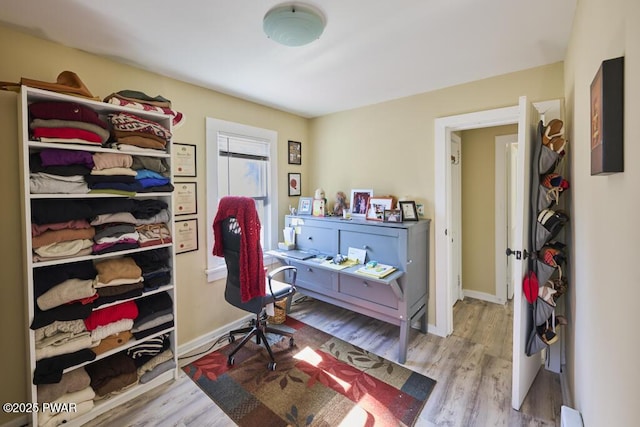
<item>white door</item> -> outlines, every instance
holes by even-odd
[[[537,354],[530,357],[525,355],[525,348],[532,320],[529,311],[529,305],[523,293],[522,287],[523,279],[527,270],[527,260],[523,257],[519,258],[512,256],[516,273],[513,278],[514,299],[513,336],[512,407],[519,410],[541,366],[541,355]],[[531,227],[530,202],[530,177],[534,138],[539,120],[539,115],[525,97],[519,97],[518,145],[517,169],[521,178],[517,183],[518,187],[516,193],[516,219],[513,250],[519,251],[530,250],[528,246]]]
[[[461,138],[455,134],[451,134],[451,186],[452,208],[452,224],[450,236],[452,244],[451,281],[450,280],[451,292],[451,300],[450,300],[452,307],[459,300],[463,299],[462,286],[462,257],[461,244],[462,240],[461,231],[461,184]]]
[[[515,229],[517,220],[515,209],[516,197],[516,193],[518,186],[518,180],[521,179],[517,169],[518,147],[518,143],[514,142],[509,144],[507,148],[507,202],[507,247],[511,248],[515,247],[514,244]],[[507,299],[513,299],[514,293],[514,287],[513,285],[515,273],[513,257],[507,257]]]

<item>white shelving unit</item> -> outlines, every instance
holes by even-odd
[[[122,153],[142,157],[152,157],[164,159],[171,170],[171,142],[167,143],[166,152],[134,151],[125,151],[99,146],[70,143],[46,143],[30,139],[29,125],[30,121],[28,106],[32,103],[45,101],[68,102],[80,104],[91,109],[104,119],[111,113],[126,112],[157,123],[171,130],[171,116],[118,106],[101,102],[23,86],[19,99],[18,109],[21,148],[20,153],[21,188],[23,224],[23,245],[24,283],[26,306],[27,355],[28,397],[32,403],[38,403],[40,408],[44,402],[37,402],[37,386],[33,384],[36,367],[36,353],[35,332],[30,327],[37,311],[35,298],[34,279],[34,271],[44,267],[63,264],[70,264],[89,260],[93,262],[161,249],[170,253],[168,262],[171,278],[170,283],[136,297],[101,305],[94,310],[133,300],[138,301],[163,292],[168,293],[172,301],[173,322],[174,326],[147,336],[139,340],[133,338],[123,345],[100,354],[93,360],[65,368],[65,373],[107,358],[126,349],[158,336],[168,334],[176,368],[164,372],[145,384],[137,383],[123,391],[105,398],[95,400],[91,411],[69,421],[65,425],[81,425],[101,414],[167,381],[177,378],[177,339],[176,296],[175,251],[173,243],[167,243],[114,252],[44,261],[35,261],[33,257],[32,236],[32,202],[36,200],[90,200],[94,202],[100,199],[125,198],[140,200],[150,199],[161,200],[167,203],[170,217],[167,227],[174,239],[173,192],[136,193],[133,197],[111,194],[30,194],[30,155],[48,148],[82,151],[93,153]],[[33,413],[30,421],[33,426],[38,426],[38,413]],[[168,176],[173,184],[173,172]]]

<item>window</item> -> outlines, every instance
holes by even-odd
[[[277,133],[273,131],[211,118],[206,118],[207,162],[207,242],[208,254],[207,273],[209,282],[225,277],[226,269],[224,258],[212,256],[213,240],[212,224],[217,211],[218,201],[226,195],[245,196],[255,200],[262,227],[261,232],[261,243],[265,251],[274,247],[277,240],[277,188],[275,184],[276,170],[276,160]]]

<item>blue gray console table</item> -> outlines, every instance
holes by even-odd
[[[421,220],[417,222],[389,223],[355,219],[347,220],[335,217],[285,216],[285,226],[296,228],[296,249],[320,255],[333,256],[339,253],[346,256],[350,248],[366,249],[368,260],[395,266],[398,270],[382,278],[366,276],[355,272],[360,266],[338,270],[325,266],[316,258],[301,260],[288,257],[286,251],[272,251],[268,252],[285,264],[294,266],[298,269],[296,285],[300,293],[396,325],[400,327],[398,361],[405,364],[411,322],[419,320],[421,333],[427,333],[429,278],[429,240],[430,220]]]

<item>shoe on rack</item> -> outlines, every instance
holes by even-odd
[[[554,138],[563,136],[564,132],[563,125],[563,121],[558,119],[552,119],[547,125],[544,129],[542,137],[542,141],[544,145],[549,145],[550,141]]]

